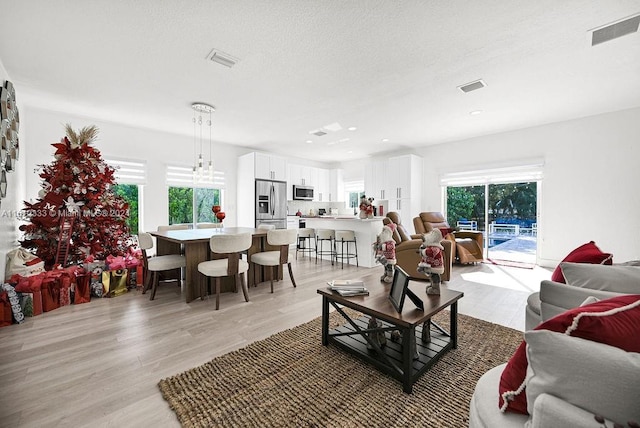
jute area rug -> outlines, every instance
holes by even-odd
[[[506,362],[522,340],[522,332],[459,314],[458,323],[458,348],[447,353],[415,383],[411,395],[403,393],[401,383],[332,345],[325,347],[321,345],[321,322],[320,318],[249,345],[244,348],[216,358],[206,364],[158,382],[162,394],[184,427],[273,427],[468,427],[469,403],[477,381],[481,375],[494,366]],[[339,314],[331,313],[331,325],[336,326],[345,323]],[[448,312],[439,315],[433,320],[448,326]],[[499,396],[496,390],[496,407]]]

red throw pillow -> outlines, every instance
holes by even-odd
[[[617,347],[628,352],[640,352],[640,343],[638,339],[640,332],[640,295],[625,295],[604,300],[587,305],[571,309],[548,320],[536,327],[535,330],[545,329]],[[499,407],[502,409],[505,402],[503,394],[507,393],[511,397],[505,410],[517,413],[528,414],[524,383],[528,364],[526,356],[526,342],[522,341],[502,372],[499,387]],[[593,317],[589,314],[599,314]]]
[[[608,253],[604,253],[596,246],[594,241],[591,241],[571,251],[562,261],[563,262],[598,264],[603,264],[612,265],[612,254]],[[555,269],[552,275],[551,280],[555,282],[564,283],[566,282],[559,264]]]

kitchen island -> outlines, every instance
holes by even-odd
[[[375,217],[371,219],[361,219],[354,216],[320,216],[316,217],[305,217],[306,228],[321,229],[344,230],[351,230],[355,232],[356,237],[359,266],[367,267],[371,268],[376,266],[372,245],[376,240],[377,235],[381,232],[383,225],[383,217]],[[356,263],[355,259],[350,259],[349,263],[355,265]]]

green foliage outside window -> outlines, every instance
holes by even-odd
[[[218,222],[212,211],[212,205],[221,205],[221,189],[198,188],[169,187],[169,224],[190,223],[197,222],[195,223],[214,222]],[[194,190],[196,201],[196,211],[197,215],[194,220],[193,204]]]
[[[138,185],[128,184],[117,184],[112,187],[115,194],[122,197],[129,205],[129,216],[126,222],[127,225],[131,234],[137,234],[139,230],[138,189]]]
[[[173,187],[169,187],[168,191],[169,207],[169,224],[192,223],[193,221],[193,188]]]
[[[497,220],[504,221],[522,221],[535,222],[537,214],[537,182],[524,182],[522,183],[494,184],[489,185],[489,205],[488,209],[489,223]],[[478,221],[478,230],[485,230],[484,220],[485,202],[485,185],[479,186],[455,187],[447,187],[447,220],[453,228],[460,219]]]
[[[215,223],[219,222],[212,211],[212,206],[221,204],[220,195],[220,189],[200,188],[196,189],[196,208],[197,216],[196,223],[207,222]],[[222,210],[224,211],[224,206]]]

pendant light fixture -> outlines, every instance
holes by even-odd
[[[193,103],[191,106],[194,112],[193,120],[194,128],[194,162],[193,171],[194,181],[199,182],[209,182],[213,181],[212,143],[212,113],[216,110],[213,106],[203,103]],[[209,161],[207,167],[205,168],[203,156],[203,114],[209,114],[207,125],[209,128]],[[199,152],[196,157],[198,137],[199,133]]]

